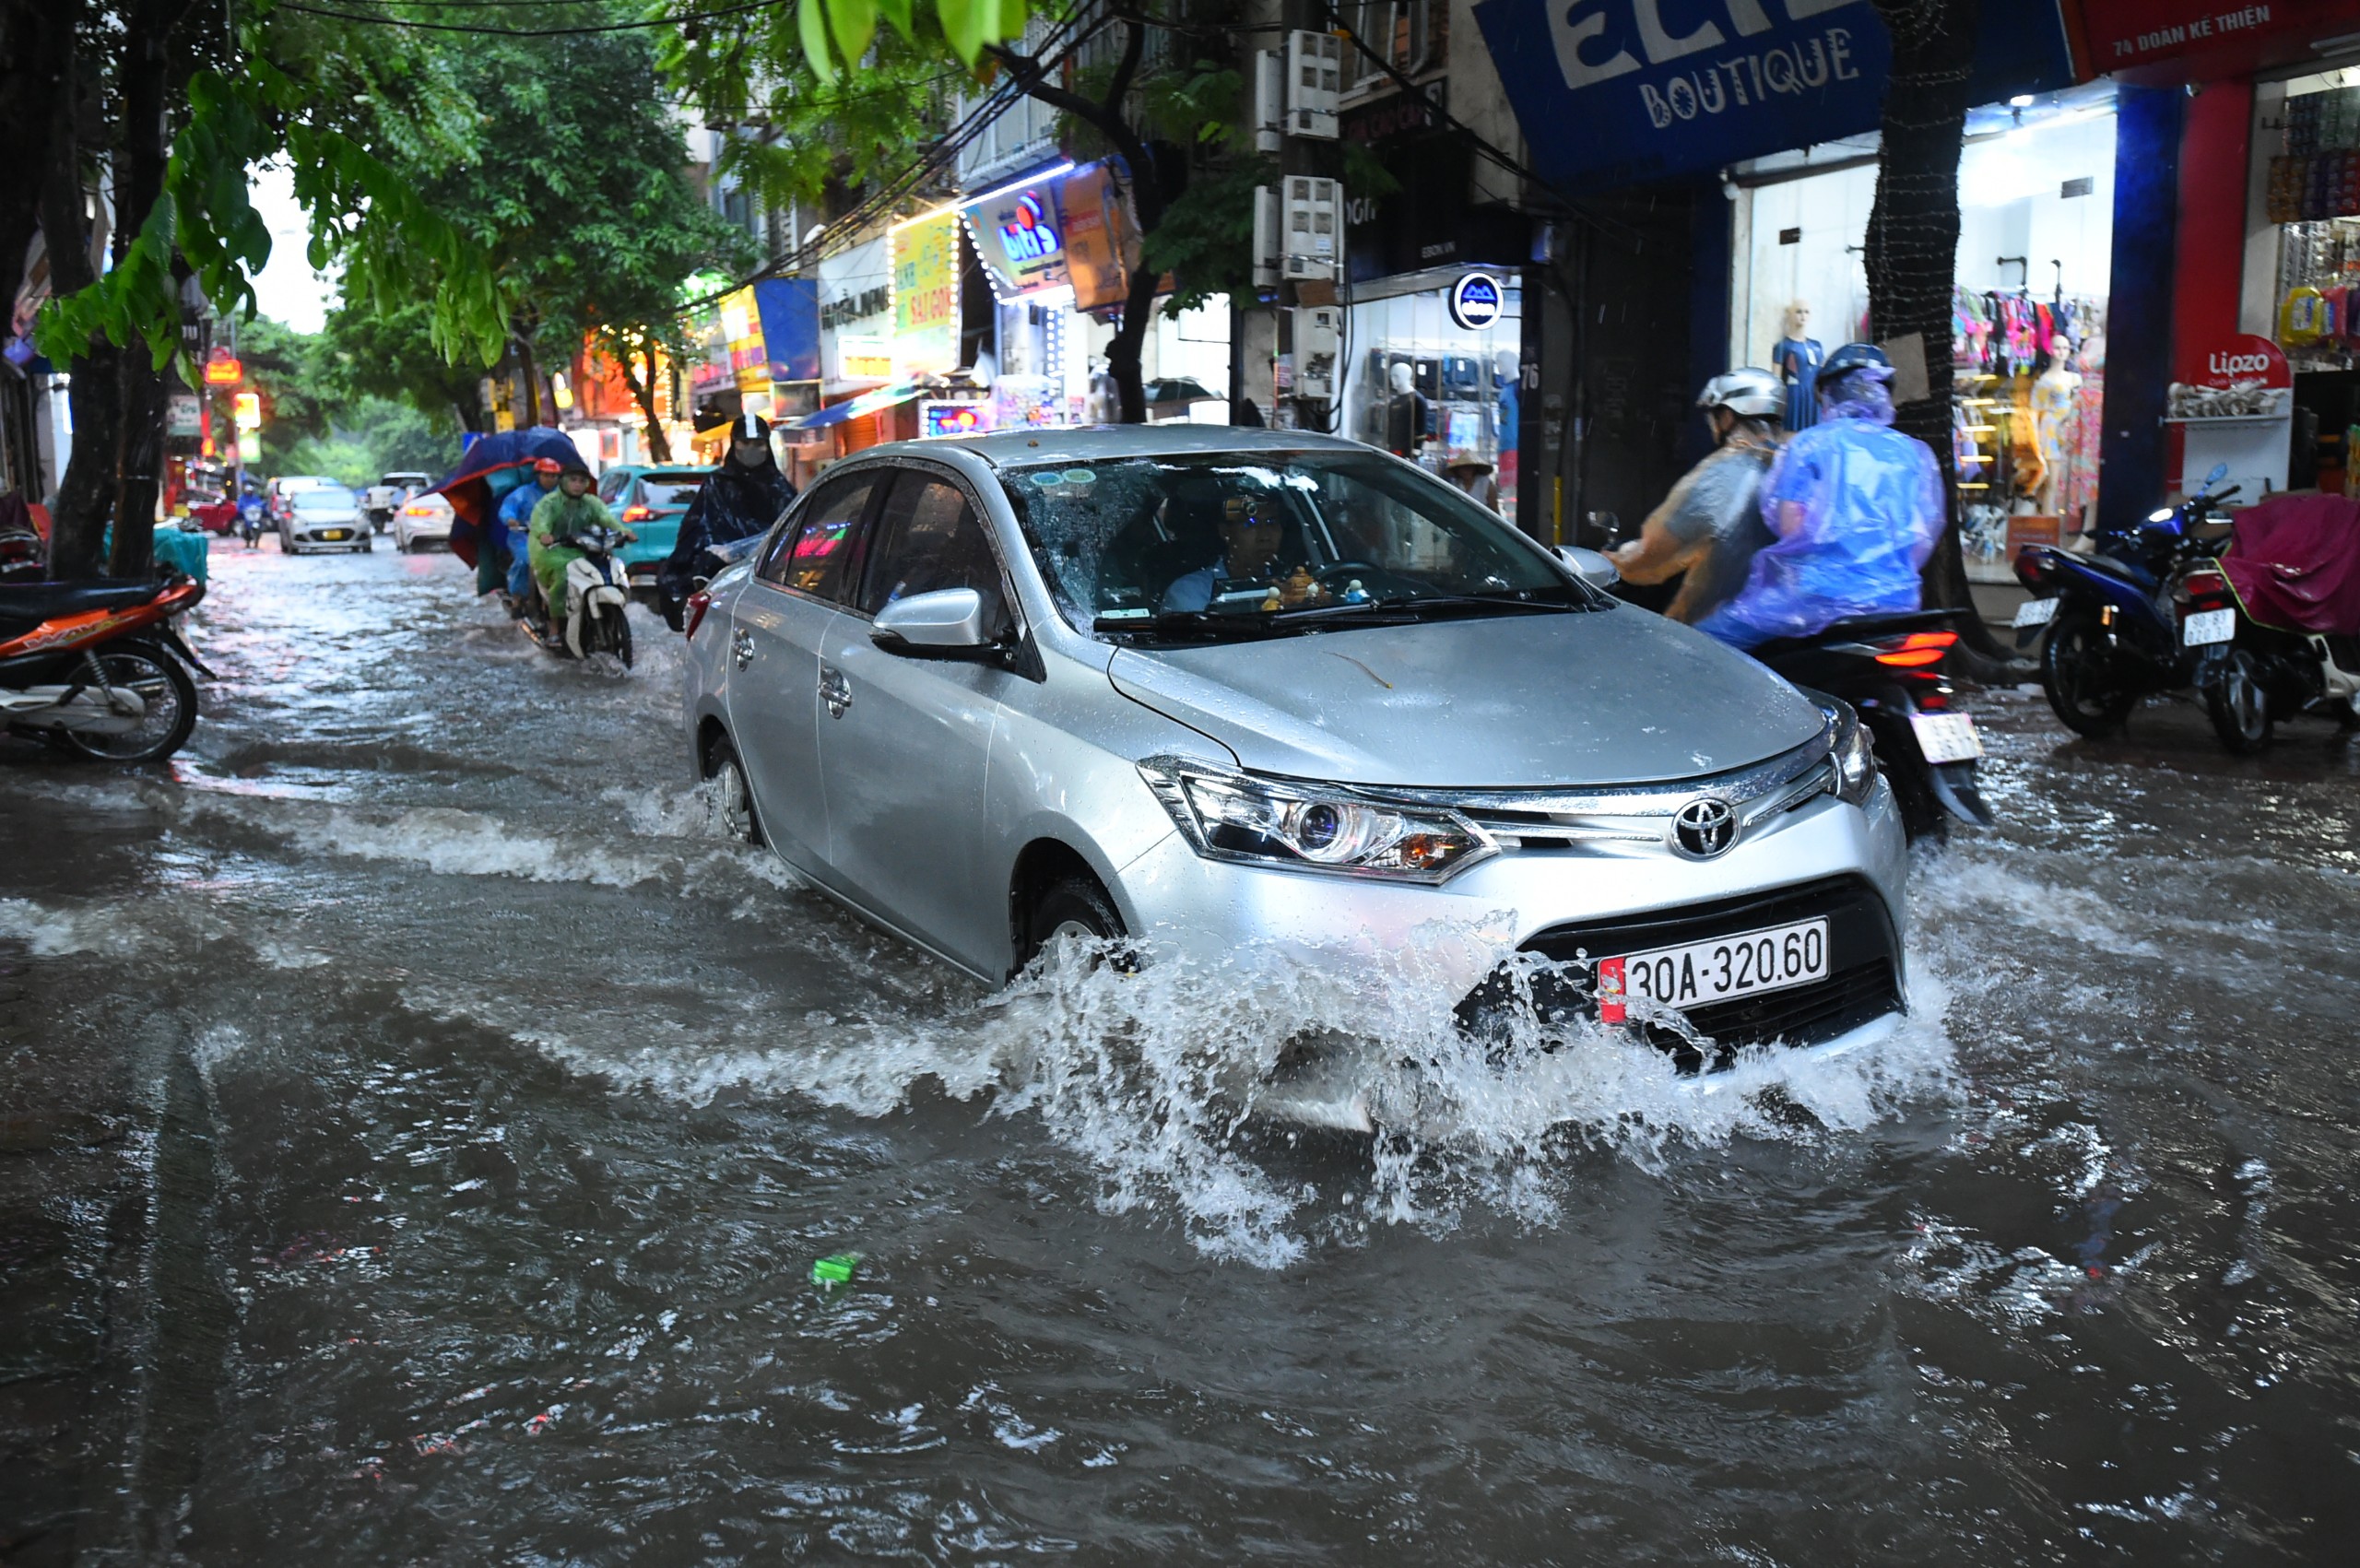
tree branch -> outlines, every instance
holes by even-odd
[[[1108,112],[1118,114],[1135,77],[1143,54],[1146,29],[1136,18],[1126,16],[1124,22],[1127,32],[1123,55],[1117,65],[1103,100]]]

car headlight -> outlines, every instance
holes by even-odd
[[[1820,696],[1818,703],[1832,727],[1830,758],[1835,767],[1834,792],[1847,804],[1864,807],[1872,796],[1877,777],[1872,737],[1850,704],[1831,697]]]
[[[1139,763],[1141,774],[1197,853],[1209,858],[1287,869],[1437,885],[1497,850],[1480,827],[1453,812],[1369,798],[1350,792],[1262,779],[1219,770],[1183,759],[1158,756]]]

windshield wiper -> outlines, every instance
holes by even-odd
[[[1434,613],[1454,616],[1474,613],[1548,613],[1588,607],[1579,603],[1564,599],[1538,599],[1516,595],[1397,595],[1273,611],[1268,619],[1292,625],[1316,620],[1373,619],[1396,623],[1413,623]]]

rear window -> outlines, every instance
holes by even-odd
[[[702,474],[645,477],[641,481],[639,503],[655,509],[684,508],[691,501],[707,477]]]
[[[340,508],[349,510],[357,504],[354,492],[338,485],[325,484],[312,487],[297,492],[292,497],[292,503],[298,510],[315,511],[329,511]]]

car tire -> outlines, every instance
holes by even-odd
[[[2206,691],[2207,712],[2220,742],[2232,755],[2251,756],[2268,748],[2273,737],[2274,721],[2259,659],[2248,649],[2236,649],[2229,654]]]
[[[373,553],[373,536],[364,535],[358,548],[358,553]]]
[[[725,835],[737,842],[758,846],[765,842],[748,776],[732,743],[726,736],[715,742],[708,760],[708,774],[716,784],[715,809]]]
[[[1026,925],[1026,950],[1020,967],[1030,967],[1053,943],[1068,939],[1117,941],[1128,934],[1108,894],[1093,877],[1071,874],[1050,884],[1034,902]]]

